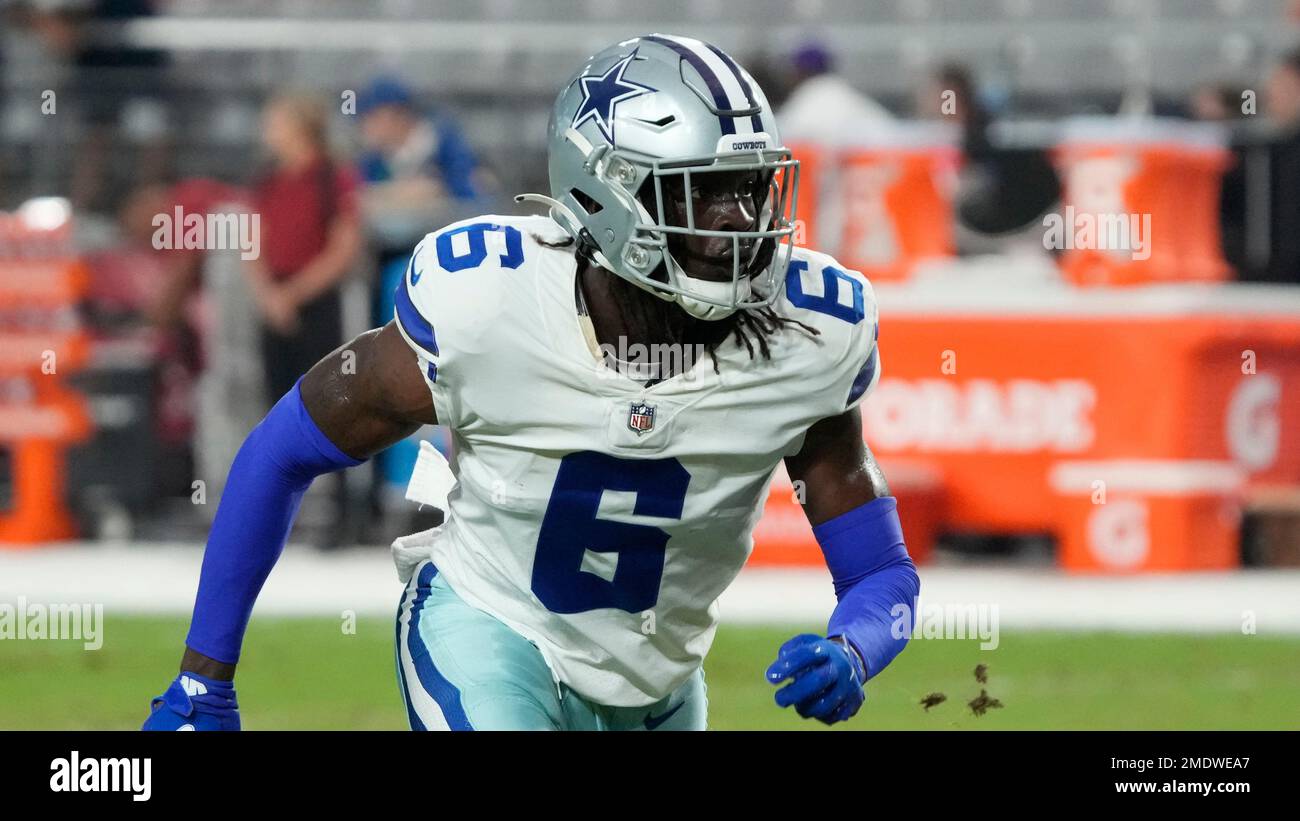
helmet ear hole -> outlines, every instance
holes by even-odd
[[[603,210],[603,205],[588,195],[576,188],[571,188],[570,193],[573,198],[584,211],[589,215],[594,215]]]
[[[655,193],[655,178],[653,174],[649,174],[644,180],[635,195],[642,205],[649,213],[654,214],[657,209]]]

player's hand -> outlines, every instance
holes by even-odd
[[[146,731],[168,731],[185,730],[208,731],[237,731],[241,729],[240,716],[233,682],[208,678],[197,674],[184,672],[175,679],[163,694],[151,701],[151,713],[141,728]]]
[[[799,715],[805,718],[815,718],[828,725],[845,720],[856,714],[864,701],[865,668],[857,653],[843,643],[811,634],[801,634],[787,641],[779,650],[777,659],[767,670],[767,680],[775,685],[787,680],[793,682],[775,692],[777,706],[785,707],[794,706]]]

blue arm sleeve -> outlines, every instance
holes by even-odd
[[[916,600],[920,589],[919,577],[906,549],[894,497],[881,497],[815,527],[814,532],[832,574],[838,603],[828,625],[828,636],[843,636],[856,650],[866,665],[868,678],[880,673],[904,648],[912,632]]]
[[[342,452],[318,429],[302,402],[299,380],[248,436],[234,459],[207,543],[187,647],[223,663],[237,663],[245,630],[256,598],[283,549],[303,496],[315,476],[363,463]]]

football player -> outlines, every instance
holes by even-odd
[[[876,307],[870,283],[829,256],[793,245],[797,164],[782,144],[766,97],[750,75],[714,45],[682,36],[650,35],[619,43],[593,56],[559,93],[548,128],[550,196],[521,196],[547,205],[547,216],[482,216],[435,231],[416,246],[397,294],[394,321],[358,337],[314,366],[251,433],[234,461],[208,544],[181,674],[154,704],[145,729],[235,729],[240,725],[232,677],[254,600],[282,549],[302,495],[315,476],[356,465],[425,425],[446,424],[454,436],[454,480],[441,527],[399,541],[408,581],[396,621],[397,673],[412,729],[702,729],[707,725],[703,661],[716,632],[719,596],[744,566],[774,471],[783,459],[828,564],[838,600],[824,635],[797,635],[778,648],[766,675],[778,705],[829,724],[853,717],[864,701],[864,685],[904,649],[912,624],[897,624],[891,609],[912,604],[920,588],[884,477],[863,442],[858,405],[880,377]],[[631,364],[611,351],[650,351]]]

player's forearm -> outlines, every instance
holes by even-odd
[[[910,637],[912,626],[910,617],[900,624],[899,613],[912,614],[919,591],[919,577],[906,549],[893,497],[882,497],[819,526],[814,531],[833,577],[838,604],[828,624],[828,636],[843,636],[860,656],[866,667],[868,677],[878,674],[901,652]]]
[[[904,648],[910,638],[913,622],[911,618],[919,591],[919,577],[910,558],[902,558],[876,570],[846,590],[841,596],[828,624],[828,635],[844,637],[863,661],[869,679],[885,669]]]
[[[301,495],[316,474],[358,463],[436,419],[431,398],[410,350],[393,323],[363,334],[319,362],[248,437],[235,461],[208,545],[191,632],[180,670],[216,680],[233,680],[242,637],[254,601],[284,545]]]
[[[297,384],[247,437],[232,465],[205,552],[187,647],[194,653],[232,667],[238,660],[243,637],[256,597],[282,551],[304,493],[317,475],[361,463],[341,451],[318,429],[303,404]]]

